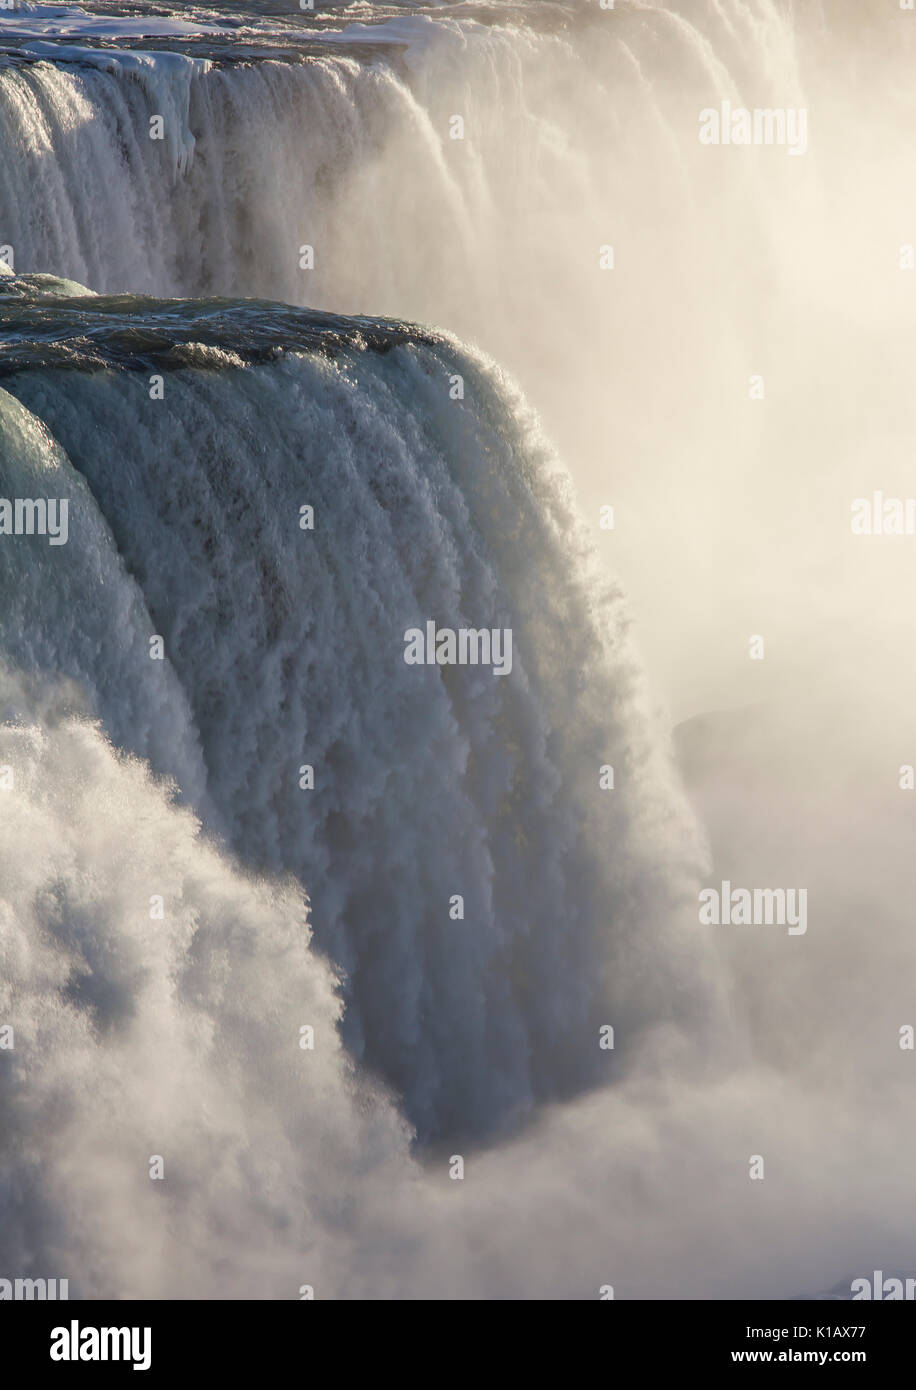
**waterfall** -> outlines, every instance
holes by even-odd
[[[912,758],[916,678],[901,604],[910,576],[904,549],[850,550],[846,494],[908,488],[907,310],[896,260],[916,222],[904,168],[911,33],[885,20],[860,44],[858,7],[752,0],[320,5],[315,13],[260,2],[119,8],[28,5],[0,14],[0,1276],[68,1277],[73,1297],[593,1297],[609,1281],[623,1297],[783,1297],[912,1260],[905,1150],[911,1139],[897,1031],[908,1019],[907,831],[895,770]],[[792,941],[701,925],[696,900],[714,865],[718,879],[807,887],[811,929]],[[704,146],[701,113],[747,107],[806,111],[807,150]],[[896,411],[877,465],[861,402],[887,396]],[[747,1156],[766,1151],[766,1189],[747,1182]],[[766,664],[747,660],[749,635],[769,642]]]

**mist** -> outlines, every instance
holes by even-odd
[[[19,285],[45,272],[99,293],[191,298],[196,343],[224,357],[168,363],[174,416],[139,395],[119,353],[159,353],[163,309],[138,300],[112,328],[102,305],[72,371],[40,338],[41,289],[17,332],[29,345],[3,375],[4,480],[62,470],[91,523],[91,548],[51,574],[44,554],[7,569],[0,764],[15,765],[28,815],[1,821],[5,987],[30,1046],[5,1092],[4,1268],[68,1273],[78,1297],[245,1297],[564,1298],[808,1297],[876,1269],[913,1270],[909,1159],[916,1137],[904,1028],[915,1025],[912,902],[916,678],[908,596],[916,536],[855,532],[856,502],[910,496],[916,196],[909,165],[915,15],[893,5],[711,0],[596,4],[389,6],[376,26],[361,7],[330,7],[308,31],[308,50],[233,66],[174,31],[141,68],[114,53],[0,71],[0,201]],[[512,696],[457,679],[420,708],[374,653],[420,619],[467,614],[479,626],[516,623]],[[220,295],[396,321],[400,338],[376,356],[348,343],[331,364],[310,356],[280,313],[271,322],[288,360],[256,362],[241,309],[232,345],[208,339],[206,302]],[[807,890],[807,929],[700,922],[699,891],[735,887]],[[703,143],[701,112],[805,112],[805,146]],[[307,489],[338,528],[317,579],[276,525]],[[303,761],[303,729],[335,773],[313,824],[291,818],[283,778]],[[483,931],[470,954],[429,935],[429,911],[466,879]],[[592,786],[603,759],[633,774],[610,818]],[[169,657],[156,689],[136,674],[150,633],[166,631]],[[158,932],[136,917],[153,892],[180,906]],[[61,616],[76,597],[97,610],[90,642]],[[459,373],[472,399],[458,425],[440,383]],[[275,18],[258,11],[245,42],[280,45]],[[167,1153],[168,1187],[149,1183],[145,1155]],[[152,148],[146,132],[151,111],[166,112],[169,138]],[[315,1057],[298,1048],[299,1026],[316,1024]],[[186,511],[208,497],[219,527]],[[599,1027],[617,1030],[613,1054],[598,1051]]]

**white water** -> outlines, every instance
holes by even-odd
[[[866,343],[867,381],[879,384],[908,344],[896,256],[916,217],[906,166],[906,133],[914,110],[905,75],[914,28],[900,12],[862,31],[856,6],[782,6],[774,0],[685,0],[666,9],[627,3],[605,13],[588,4],[559,6],[508,8],[502,27],[441,13],[390,19],[370,60],[366,24],[313,31],[309,59],[209,67],[201,56],[92,54],[78,62],[31,64],[3,73],[0,90],[2,236],[23,271],[50,270],[104,291],[265,296],[345,313],[382,313],[446,326],[511,370],[538,408],[575,479],[586,518],[611,570],[625,575],[655,686],[679,718],[722,703],[793,694],[819,680],[820,647],[799,624],[795,592],[813,586],[821,620],[835,626],[851,610],[885,608],[879,580],[850,571],[841,509],[864,482],[843,410]],[[800,159],[778,149],[706,149],[697,142],[697,111],[722,101],[809,110],[809,152]],[[745,638],[765,625],[783,659],[750,669]],[[747,400],[751,373],[768,380],[767,410]],[[598,506],[616,506],[615,535],[597,530]],[[598,269],[599,247],[615,246],[616,270]],[[812,450],[836,461],[828,480],[811,463]],[[448,138],[452,114],[464,116],[465,139]],[[149,139],[150,116],[164,117],[165,139]],[[300,246],[314,247],[314,270],[300,270]],[[794,504],[791,545],[779,535]],[[849,665],[835,641],[828,660]]]
[[[612,1013],[624,1038],[659,1022],[649,997],[639,1000],[641,961],[657,952],[687,1002],[696,967],[666,939],[671,897],[690,893],[690,821],[671,789],[623,633],[619,600],[569,559],[583,549],[556,468],[524,406],[490,372],[444,353],[402,348],[334,362],[298,357],[284,366],[168,374],[165,401],[151,400],[138,373],[31,372],[8,385],[65,447],[76,473],[70,540],[61,563],[37,547],[23,584],[20,555],[5,547],[8,658],[79,681],[116,741],[173,777],[250,865],[295,873],[312,895],[318,941],[348,973],[345,1034],[354,1051],[394,1083],[423,1136],[487,1132],[538,1102],[607,1076],[596,1032]],[[513,629],[513,675],[496,680],[489,669],[419,670],[404,663],[404,632],[433,616],[440,626]],[[14,439],[10,496],[33,496],[36,484]],[[161,671],[146,650],[152,632],[165,638],[168,661]],[[616,797],[597,788],[601,763],[615,766]],[[450,401],[449,376],[461,368],[468,401]],[[449,921],[449,898],[464,895],[466,923]],[[315,533],[298,529],[302,504],[315,507]],[[302,764],[315,767],[315,790],[298,789]]]
[[[513,391],[476,365],[471,405],[458,414],[443,388],[452,358],[419,346],[335,366],[312,359],[170,379],[166,411],[131,374],[20,376],[3,404],[6,469],[75,468],[85,546],[5,577],[4,649],[11,664],[2,735],[26,817],[2,819],[7,969],[26,1020],[12,1087],[14,1143],[6,1165],[6,1266],[68,1273],[83,1293],[295,1295],[303,1281],[330,1295],[591,1296],[608,1280],[622,1296],[787,1295],[877,1267],[911,1268],[914,1235],[908,1222],[909,1077],[894,1031],[909,1018],[908,825],[893,778],[912,754],[913,660],[899,593],[912,576],[902,549],[859,558],[843,530],[848,495],[907,480],[906,346],[896,247],[916,236],[901,170],[903,91],[886,53],[911,41],[888,26],[865,45],[839,5],[819,40],[817,11],[713,0],[655,13],[635,6],[558,35],[412,17],[403,64],[357,61],[335,37],[315,62],[219,69],[177,57],[34,65],[0,73],[2,235],[21,270],[49,270],[109,291],[250,295],[443,323],[511,366],[548,419],[592,520],[599,501],[618,505],[612,560],[626,575],[658,684],[680,712],[779,694],[792,713],[750,741],[747,767],[729,746],[703,767],[701,795],[720,861],[736,882],[807,882],[818,916],[804,942],[711,940],[669,902],[694,886],[692,834],[621,640],[618,600],[597,594],[546,449]],[[421,608],[517,624],[518,681],[442,684],[411,706],[407,670],[383,655]],[[804,161],[756,150],[745,163],[699,160],[695,111],[722,98],[812,108],[813,147]],[[613,1087],[539,1115],[538,1128],[483,1154],[453,1136],[494,1135],[533,1106],[596,1080],[596,1024],[608,1019],[626,1042]],[[72,710],[99,717],[112,740],[171,777],[226,847],[218,852],[138,765],[123,762]],[[330,967],[304,943],[302,898],[287,872],[311,893],[315,946],[345,967],[343,1035],[360,1068],[360,1093],[334,1035]],[[393,1107],[470,1156],[466,1183],[450,1183],[438,1148],[419,1171]],[[613,828],[595,824],[594,767],[605,760],[645,772],[613,806]],[[334,768],[305,814],[294,776],[304,760]],[[317,566],[309,567],[293,518],[318,498]],[[480,931],[453,932],[444,907],[465,882]],[[759,675],[746,661],[746,635],[765,627],[776,656]],[[745,382],[756,369],[770,381],[769,414],[751,414]],[[153,1198],[145,1162],[161,1151],[176,1179]],[[857,126],[841,109],[854,78],[872,98]],[[885,398],[895,405],[879,447],[864,414]],[[170,659],[152,678],[144,642],[163,630]],[[402,1099],[368,1101],[369,1071],[382,1071]],[[748,1154],[766,1152],[769,1179],[748,1183]],[[298,1025],[317,1023],[317,1053],[298,1052]],[[602,279],[595,251],[610,240],[619,268]],[[170,904],[165,924],[146,921],[154,892]],[[152,113],[166,114],[167,141],[147,140]],[[466,117],[466,142],[446,138],[453,111]],[[315,272],[297,268],[303,241],[316,246]],[[524,803],[522,844],[505,802]]]

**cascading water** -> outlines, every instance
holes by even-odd
[[[595,528],[596,543],[613,573],[623,573],[642,625],[642,652],[679,717],[720,702],[723,682],[742,699],[757,695],[740,661],[715,653],[721,621],[740,633],[769,551],[753,535],[774,504],[754,483],[760,472],[792,482],[807,433],[822,426],[822,380],[848,371],[824,305],[862,257],[842,210],[875,180],[874,148],[893,166],[911,103],[889,82],[878,130],[849,129],[830,85],[867,92],[874,82],[860,51],[850,69],[840,19],[848,7],[787,6],[775,0],[684,0],[676,5],[551,3],[384,7],[368,25],[360,7],[324,7],[292,16],[283,5],[195,9],[199,33],[189,21],[114,19],[65,44],[29,15],[0,20],[10,38],[0,90],[2,240],[18,270],[67,276],[100,292],[264,297],[337,313],[385,315],[445,326],[510,370],[536,408],[573,474],[587,518],[613,504],[619,522],[613,536]],[[697,111],[723,102],[812,109],[810,137],[804,159],[773,150],[713,151],[697,143]],[[759,372],[790,408],[775,440],[761,438],[761,413],[747,409],[747,380]],[[898,220],[880,235],[903,242],[915,211],[905,190],[894,190]],[[724,513],[731,521],[718,536],[720,569],[707,564],[707,526]],[[656,581],[668,569],[697,576],[689,596]],[[902,70],[913,34],[886,29]],[[827,48],[826,73],[808,58],[813,43]],[[779,599],[805,575],[802,554]],[[616,269],[601,270],[601,248],[610,246]],[[786,398],[802,368],[803,392]]]
[[[799,369],[791,284],[818,298],[835,261],[813,273],[841,186],[823,138],[803,160],[715,164],[696,142],[696,110],[725,100],[798,107],[819,93],[808,55],[827,17],[770,0],[598,5],[570,3],[346,6],[203,5],[173,13],[22,6],[0,18],[0,495],[68,500],[68,540],[5,534],[0,545],[0,1026],[13,1025],[16,1047],[0,1053],[0,1273],[67,1273],[76,1296],[293,1296],[307,1282],[322,1296],[592,1296],[608,1277],[633,1295],[781,1295],[824,1286],[856,1262],[908,1260],[904,1177],[885,1157],[905,1140],[900,1079],[874,1042],[865,1090],[837,1110],[828,1055],[842,1031],[820,989],[826,957],[818,940],[762,980],[696,925],[703,840],[669,768],[664,727],[645,692],[622,598],[594,558],[597,506],[616,503],[615,555],[633,591],[652,665],[683,712],[747,695],[746,675],[706,651],[710,635],[750,622],[741,554],[759,558],[754,509],[781,496],[821,397],[787,410],[785,386],[764,428],[748,411],[744,383],[759,366]],[[406,631],[437,626],[512,631],[512,671],[405,663]],[[836,1008],[869,1029],[868,998],[885,988],[907,954],[895,906],[884,903],[889,942]],[[833,893],[834,938],[853,956],[842,885],[806,841],[800,871]],[[745,824],[746,808],[714,788],[704,805],[717,839]],[[777,1181],[748,1196],[745,1157],[765,1144]],[[518,387],[490,359],[506,365],[545,418],[586,510],[581,524],[564,467]],[[883,1173],[881,1196],[859,1194],[860,1154]],[[699,516],[724,517],[715,572]],[[461,1145],[470,1180],[450,1185],[442,1159]],[[856,1217],[837,1229],[831,1213],[853,1193]],[[836,364],[835,333],[804,327]],[[883,852],[901,833],[882,801]],[[149,1182],[149,1155],[162,1155],[168,1181]],[[907,724],[884,727],[891,761]],[[785,297],[760,291],[775,265]]]
[[[532,1103],[599,1081],[603,1059],[593,1040],[609,1014],[633,1030],[652,1015],[637,1004],[633,982],[678,893],[678,856],[661,868],[677,809],[640,700],[615,594],[589,584],[578,536],[557,468],[525,407],[493,370],[442,340],[370,323],[339,322],[270,306],[40,298],[20,306],[17,341],[4,362],[4,386],[33,417],[7,406],[14,429],[52,437],[66,452],[58,490],[70,493],[70,540],[52,567],[62,614],[78,595],[87,615],[55,646],[44,543],[24,537],[35,571],[22,583],[23,552],[4,549],[7,659],[79,682],[115,740],[173,778],[196,805],[215,807],[214,823],[244,860],[262,870],[293,872],[310,891],[317,940],[346,973],[344,1033],[356,1054],[392,1081],[423,1137],[487,1131]],[[514,664],[505,679],[478,667],[418,669],[405,663],[404,633],[431,620],[446,628],[510,629]],[[7,495],[32,497],[49,462],[24,451],[16,435],[5,464]],[[615,767],[615,795],[599,790],[601,765]],[[57,339],[42,360],[41,327],[51,322]],[[163,637],[166,661],[150,662],[151,636]],[[464,922],[449,920],[452,895],[464,898]],[[683,951],[670,946],[672,974],[687,969]],[[252,365],[238,355],[261,351],[279,359]],[[315,788],[300,788],[300,767],[314,768]],[[689,822],[685,819],[682,867],[688,870]],[[454,401],[450,383],[461,377],[465,399]],[[313,508],[312,527],[301,529],[302,507]],[[294,351],[311,336],[319,351]]]

